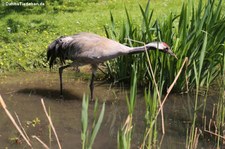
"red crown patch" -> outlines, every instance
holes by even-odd
[[[164,41],[162,44],[167,47],[169,47]]]

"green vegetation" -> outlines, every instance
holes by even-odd
[[[100,128],[101,124],[103,120],[105,109],[105,104],[104,102],[100,113],[98,118],[97,119],[98,105],[98,101],[96,100],[95,102],[93,114],[94,119],[93,122],[92,129],[93,130],[89,131],[88,126],[88,112],[89,98],[84,95],[83,98],[82,107],[81,120],[82,130],[81,135],[82,145],[82,149],[91,149],[97,134]]]
[[[131,82],[130,95],[127,99],[128,111],[128,116],[123,126],[118,132],[117,140],[118,148],[130,148],[133,132],[133,113],[136,103],[137,85],[150,86],[145,91],[144,97],[146,106],[145,121],[146,128],[141,148],[149,147],[155,148],[157,145],[157,121],[158,115],[157,110],[161,108],[157,98],[161,99],[161,94],[167,90],[177,75],[182,65],[185,58],[188,57],[189,61],[175,85],[174,91],[181,92],[195,91],[195,99],[193,116],[191,128],[187,132],[187,148],[197,148],[199,133],[199,128],[197,125],[197,121],[200,110],[203,107],[203,111],[201,115],[205,116],[205,111],[207,95],[203,105],[200,105],[199,96],[200,90],[205,86],[207,94],[212,82],[218,78],[225,81],[225,16],[222,0],[200,0],[197,2],[191,0],[184,2],[180,10],[177,10],[178,1],[168,2],[164,2],[148,1],[147,6],[144,0],[138,1],[133,0],[115,1],[94,0],[86,1],[79,0],[77,1],[44,1],[45,6],[31,7],[26,7],[18,6],[12,7],[1,5],[0,9],[0,13],[2,20],[0,24],[0,73],[12,70],[31,70],[38,68],[46,68],[46,49],[48,44],[57,37],[63,35],[68,35],[83,31],[88,31],[97,33],[119,41],[121,43],[131,46],[138,46],[151,41],[164,41],[168,43],[176,54],[179,59],[177,60],[170,56],[161,53],[157,51],[150,51],[145,53],[120,57],[106,63],[106,77],[114,81]],[[81,117],[82,128],[81,137],[83,148],[91,148],[102,121],[105,108],[104,103],[97,121],[97,116],[98,102],[95,103],[94,114],[94,120],[91,133],[88,130],[88,100],[84,95],[82,107],[82,119]],[[216,114],[212,118],[215,123],[212,127],[216,129],[216,133],[204,129],[203,131],[212,134],[216,136],[217,147],[220,147],[225,124],[224,119],[225,112],[224,99],[225,82],[219,83],[220,95],[217,100],[216,109]],[[170,9],[153,10],[152,8],[163,8],[163,6]]]
[[[0,7],[0,15],[1,19],[0,24],[0,73],[15,70],[33,70],[36,68],[43,68],[47,67],[46,60],[46,48],[52,40],[60,36],[74,34],[81,31],[92,32],[105,36],[104,29],[104,25],[109,26],[110,19],[109,17],[110,11],[114,14],[115,22],[115,28],[119,30],[120,26],[122,25],[125,18],[125,10],[124,12],[125,5],[128,10],[132,10],[130,13],[136,21],[135,24],[140,25],[139,19],[141,15],[138,4],[145,5],[147,0],[120,0],[122,1],[106,0],[73,0],[69,1],[55,0],[48,1],[42,0],[35,0],[32,2],[44,3],[44,6],[6,6],[6,0],[2,0]],[[169,9],[156,9],[156,15],[163,19],[167,14],[169,12],[173,10],[177,10],[177,5],[182,3],[179,1],[165,1],[162,0],[153,2],[151,8],[166,7]],[[25,2],[25,0],[15,0],[12,2]]]
[[[153,10],[150,12],[150,0],[144,9],[140,4],[140,9],[142,16],[140,19],[141,26],[135,25],[128,9],[125,9],[126,15],[126,19],[119,31],[115,27],[115,20],[112,13],[110,17],[111,21],[111,26],[105,26],[106,35],[110,38],[119,40],[121,43],[125,43],[130,46],[135,46],[142,45],[151,41],[164,41],[170,44],[179,59],[179,61],[167,55],[156,52],[151,52],[121,57],[107,63],[108,77],[116,81],[129,81],[131,72],[133,71],[132,65],[134,62],[137,66],[137,78],[139,84],[149,85],[148,82],[154,82],[155,78],[160,90],[165,92],[176,76],[186,56],[189,60],[185,70],[176,83],[174,91],[183,92],[187,92],[190,90],[195,90],[195,99],[192,125],[187,134],[187,148],[197,148],[200,132],[200,128],[196,125],[198,116],[202,107],[199,101],[199,92],[204,86],[206,89],[206,93],[203,105],[203,111],[202,115],[205,116],[204,113],[206,105],[207,95],[210,86],[215,79],[219,77],[224,78],[224,56],[225,52],[224,48],[225,38],[224,33],[225,35],[225,14],[222,10],[222,0],[216,1],[215,0],[203,2],[202,0],[199,1],[197,7],[195,7],[195,1],[191,0],[184,3],[179,14],[177,15],[172,12],[163,20],[153,19]],[[154,101],[156,100],[157,86],[150,84],[150,89],[154,92],[150,95],[146,94],[146,107],[150,109],[146,111],[150,126],[147,125],[145,138],[148,137],[147,143],[144,141],[142,145],[144,146],[152,147],[152,145],[157,145],[157,130],[154,117],[155,111],[159,106]],[[217,130],[214,132],[209,132],[219,137],[217,140],[219,148],[221,142],[222,130],[224,130],[224,114],[224,107],[222,106],[224,102],[223,92],[217,104],[218,119],[214,122],[218,124],[213,127]],[[150,72],[150,65],[146,65],[149,58],[154,71],[153,76]],[[147,103],[149,98],[153,98],[151,105]],[[203,124],[207,126],[211,124]]]
[[[184,58],[189,57],[189,63],[187,66],[185,71],[176,83],[175,90],[180,92],[181,91],[185,92],[195,88],[197,84],[201,87],[205,86],[209,86],[212,82],[221,72],[220,66],[222,61],[224,52],[223,45],[225,41],[225,23],[225,13],[222,13],[222,1],[217,2],[215,1],[209,1],[205,4],[200,0],[196,9],[194,5],[194,1],[190,0],[188,3],[184,3],[181,10],[181,13],[177,15],[171,13],[163,20],[154,20],[153,18],[154,10],[150,11],[149,7],[150,3],[147,4],[146,8],[140,7],[142,15],[140,19],[142,22],[140,27],[134,24],[128,10],[126,8],[126,20],[123,24],[119,33],[115,28],[115,19],[111,13],[111,25],[109,28],[105,27],[106,33],[109,38],[118,39],[121,43],[125,43],[131,46],[143,45],[143,43],[136,42],[131,40],[140,41],[146,43],[156,40],[164,41],[171,45],[179,60],[177,60],[170,56],[157,52],[149,51],[149,58],[153,66],[154,73],[158,74],[156,79],[158,84],[162,85],[165,92],[176,75],[178,70],[182,64]],[[107,65],[109,77],[115,80],[119,80],[123,79],[123,81],[129,80],[129,75],[132,71],[131,64],[135,62],[138,63],[138,75],[139,84],[143,84],[154,81],[150,74],[146,65],[147,58],[145,53],[141,54],[126,56],[110,61]],[[195,70],[199,73],[196,79]],[[206,33],[208,37],[205,41]],[[199,81],[196,85],[195,81]],[[152,90],[153,86],[151,86]]]
[[[35,68],[42,68],[47,66],[46,61],[46,48],[52,40],[60,36],[74,34],[82,31],[93,32],[104,35],[104,30],[103,26],[109,22],[108,15],[110,10],[118,12],[118,19],[123,20],[121,14],[123,11],[125,1],[116,2],[110,1],[89,1],[76,0],[72,1],[44,1],[45,6],[22,7],[24,6],[7,6],[5,1],[1,1],[0,12],[1,19],[0,26],[0,72],[3,72],[13,70],[32,70]],[[134,0],[133,0],[126,4],[130,9],[134,9],[138,3]],[[34,1],[39,3],[42,1]],[[17,3],[17,0],[13,1]],[[144,0],[142,0],[143,4]]]
[[[131,148],[131,143],[133,126],[132,122],[134,109],[135,107],[137,91],[137,69],[135,64],[133,65],[132,66],[131,82],[130,93],[130,97],[127,97],[127,100],[128,114],[127,118],[123,126],[119,131],[117,137],[117,148],[120,149],[127,149]]]

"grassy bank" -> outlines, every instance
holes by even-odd
[[[1,19],[0,26],[0,72],[4,72],[12,70],[32,70],[36,68],[41,68],[46,67],[46,48],[51,41],[61,35],[70,35],[81,31],[92,32],[105,36],[104,26],[110,26],[110,16],[109,18],[110,10],[113,14],[115,19],[115,27],[118,31],[126,18],[126,15],[124,9],[126,4],[127,10],[130,10],[130,15],[132,15],[134,20],[134,24],[139,26],[141,25],[140,21],[141,13],[139,9],[139,5],[146,5],[146,0],[140,0],[106,1],[102,0],[96,1],[78,1],[72,1],[68,2],[56,1],[49,1],[51,2],[44,1],[45,6],[32,6],[28,7],[18,6],[7,6],[7,1],[1,1],[0,12]],[[156,12],[154,17],[165,18],[171,10],[179,11],[176,7],[182,2],[178,1],[169,1],[165,2],[161,1],[152,1],[151,7],[154,8]],[[166,7],[168,9],[157,9]],[[33,1],[36,2],[43,2],[41,1]]]

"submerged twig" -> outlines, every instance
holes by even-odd
[[[61,145],[58,138],[55,128],[52,122],[51,118],[48,114],[44,103],[43,99],[41,99],[41,102],[45,113],[47,118],[48,118],[49,123],[52,129],[57,141],[59,148],[60,149],[62,149]]]
[[[34,135],[31,137],[37,140],[37,141],[43,145],[46,149],[50,149],[41,139]]]
[[[208,130],[203,130],[206,132],[218,137],[222,139],[223,139],[224,142],[225,140],[225,136],[223,136]]]
[[[0,103],[5,111],[7,115],[12,122],[13,124],[19,132],[20,134],[29,146],[32,148],[32,146],[30,142],[26,137],[20,128],[11,114],[8,110],[6,105],[1,95],[0,96]]]
[[[162,109],[162,107],[164,104],[167,98],[175,84],[179,77],[186,62],[187,63],[188,62],[188,58],[186,56],[181,67],[179,71],[178,72],[178,73],[175,78],[173,82],[168,89],[167,92],[166,96],[165,96],[161,105],[156,115],[156,117],[157,117],[159,113]]]
[[[161,148],[165,135],[164,133],[161,137],[160,141],[159,142],[159,148]]]
[[[18,116],[16,112],[15,111],[15,115],[20,126],[24,134],[29,141],[30,141],[30,139],[22,125]]]

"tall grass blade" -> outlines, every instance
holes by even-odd
[[[105,109],[105,103],[103,103],[101,111],[98,117],[97,118],[98,103],[97,99],[95,102],[94,109],[94,117],[92,126],[92,130],[91,131],[88,130],[88,112],[89,102],[89,98],[85,96],[85,93],[83,96],[82,106],[81,119],[81,124],[82,128],[81,131],[82,149],[91,149],[93,145],[93,144],[98,132],[99,132],[100,127],[103,120]],[[88,132],[92,132],[90,133]]]
[[[205,33],[205,35],[202,48],[201,51],[199,59],[199,70],[198,74],[199,72],[198,76],[200,79],[201,75],[203,64],[205,57],[207,44],[207,40],[208,38],[207,37],[207,33]]]
[[[88,102],[89,102],[84,93],[82,103],[81,122],[81,126],[82,128],[81,131],[82,129],[81,133],[82,147],[82,149],[86,149],[87,148],[88,138],[89,137],[88,134],[87,130],[88,126]]]
[[[93,129],[90,140],[89,148],[91,148],[93,144],[97,134],[100,128],[101,124],[102,123],[105,111],[105,103],[103,103],[101,111],[98,119],[96,123],[94,128]]]

